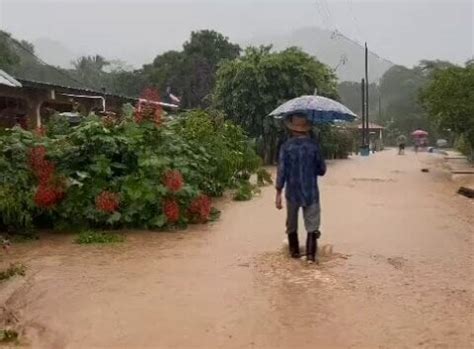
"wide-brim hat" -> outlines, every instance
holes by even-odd
[[[286,127],[291,130],[297,132],[306,132],[310,131],[312,127],[311,123],[305,116],[301,115],[295,115],[288,117],[288,118],[285,122]]]

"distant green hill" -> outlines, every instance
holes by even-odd
[[[55,84],[72,87],[85,88],[84,84],[80,83],[75,79],[71,77],[71,73],[62,68],[54,67],[44,63],[36,57],[34,45],[26,41],[16,39],[4,31],[0,31],[0,56],[10,55],[14,58],[10,64],[0,61],[0,68],[16,78]]]
[[[302,48],[306,52],[315,56],[321,61],[333,68],[337,68],[336,72],[340,81],[360,81],[364,73],[364,49],[355,42],[345,37],[339,33],[326,30],[315,27],[309,27],[296,30],[286,35],[255,37],[248,42],[242,44],[261,45],[273,44],[274,49],[280,50],[288,47],[295,46]],[[369,79],[372,83],[378,81],[382,76],[393,64],[386,60],[384,60],[371,53],[369,57],[370,66],[369,69]]]

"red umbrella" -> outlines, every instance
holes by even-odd
[[[417,130],[413,132],[412,133],[411,135],[415,137],[426,137],[428,136],[428,132],[421,130]]]

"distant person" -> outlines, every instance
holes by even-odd
[[[399,155],[404,155],[405,151],[406,142],[407,140],[405,136],[403,135],[399,135],[397,139],[398,149],[399,149],[398,152]]]
[[[421,140],[417,138],[418,139],[415,139],[414,147],[415,153],[418,153],[419,149],[421,145]]]
[[[371,140],[369,145],[370,149],[370,150],[372,153],[373,155],[376,151],[376,145],[374,140]]]
[[[311,123],[307,120],[305,115],[298,114],[291,116],[286,124],[292,136],[282,145],[279,155],[278,168],[276,184],[276,209],[282,209],[282,189],[287,188],[285,193],[287,210],[286,230],[289,244],[289,251],[292,258],[300,258],[298,235],[298,212],[302,208],[307,235],[306,246],[306,254],[308,262],[316,262],[317,240],[320,236],[320,204],[317,177],[325,174],[326,166],[317,142],[310,137]]]

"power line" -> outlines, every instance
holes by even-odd
[[[323,3],[325,7],[325,11],[327,12],[329,20],[331,25],[331,30],[332,28],[337,29],[337,26],[335,24],[335,19],[333,22],[332,18],[333,18],[328,2],[325,0],[323,0]]]
[[[349,41],[358,46],[364,49],[364,46],[358,42],[348,37],[347,36],[340,32],[338,32],[338,35]],[[398,65],[386,58],[380,56],[376,53],[371,50],[370,53],[372,55],[380,60],[384,61],[392,65]]]
[[[349,9],[353,22],[354,26],[356,31],[357,41],[362,42],[361,39],[362,36],[361,33],[359,24],[354,12],[353,5],[353,1],[351,0],[347,0],[349,5]]]
[[[316,5],[320,13],[324,11],[327,17],[327,20],[334,24],[334,30],[332,30],[330,37],[331,40],[336,40],[341,37],[359,47],[365,51],[365,46],[357,40],[352,39],[340,32],[337,28],[337,24],[335,19],[333,23],[331,16],[332,17],[331,11],[327,1],[325,0],[319,0],[321,1],[316,1]],[[350,10],[355,27],[359,37],[361,36],[357,19],[354,13],[352,4],[352,0],[348,0]],[[333,70],[337,70],[341,65],[345,65],[349,61],[348,56],[346,51],[341,56],[339,62]],[[397,65],[388,59],[381,57],[376,53],[370,50],[370,54],[381,61],[385,62],[391,65]]]
[[[33,57],[39,62],[42,64],[51,68],[65,77],[76,83],[80,86],[82,86],[87,85],[77,80],[62,70],[54,66],[49,64],[40,58],[32,51],[15,38],[7,34],[6,32],[0,31],[1,34],[5,36],[8,40],[10,40],[20,48],[27,53]]]
[[[322,21],[326,28],[327,29],[329,29],[329,21],[328,14],[323,7],[321,2],[318,0],[315,2],[317,9],[317,11],[320,16]]]

